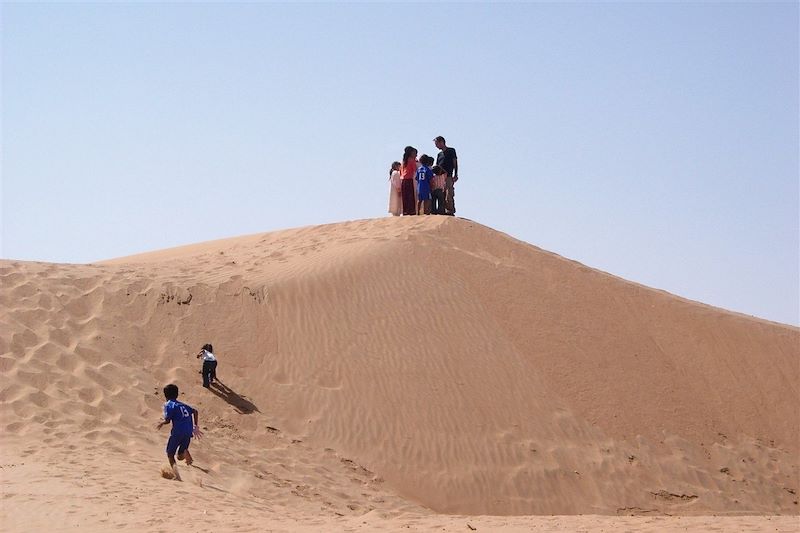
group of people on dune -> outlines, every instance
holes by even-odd
[[[444,137],[438,136],[433,140],[439,152],[434,165],[434,159],[425,153],[417,159],[418,152],[416,148],[408,145],[404,151],[402,161],[396,161],[392,163],[389,173],[390,190],[388,211],[392,216],[430,214],[455,215],[454,186],[458,179],[458,163],[456,149],[447,146]]]

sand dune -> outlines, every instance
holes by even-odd
[[[37,530],[47,523],[59,528],[172,530],[168,517],[175,494],[186,498],[189,526],[217,530],[421,529],[546,530],[621,527],[654,531],[685,527],[791,531],[798,523],[800,479],[800,330],[704,305],[617,278],[529,245],[475,223],[447,217],[409,217],[350,222],[227,239],[85,265],[0,261],[0,384],[3,494],[2,522],[11,530]],[[182,484],[159,477],[167,431],[155,432],[166,382],[178,383],[184,401],[198,408],[207,437],[193,444],[197,467],[181,466]],[[213,342],[224,387],[213,392],[201,388],[195,353],[204,342]]]

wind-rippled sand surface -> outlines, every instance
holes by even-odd
[[[508,531],[799,531],[800,329],[732,313],[629,282],[547,252],[470,221],[445,217],[405,217],[349,222],[226,239],[87,265],[0,261],[0,434],[3,530],[294,531],[384,530]],[[205,439],[192,441],[195,466],[179,465],[180,482],[160,478],[168,429],[154,430],[163,403],[162,386],[170,381],[180,385],[182,400],[199,409]],[[204,342],[214,343],[222,385],[210,391],[202,388],[195,355]]]

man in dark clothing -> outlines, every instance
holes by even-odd
[[[434,139],[435,145],[440,151],[437,156],[437,160],[436,164],[444,169],[446,173],[445,194],[445,214],[450,215],[454,215],[456,211],[454,200],[454,185],[458,178],[458,164],[456,151],[453,147],[448,147],[444,137],[439,136]]]

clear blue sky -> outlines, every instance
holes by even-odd
[[[786,323],[799,324],[798,57],[798,3],[639,3],[443,4],[2,4],[2,258],[63,262],[86,262],[229,236],[386,215],[388,166],[408,143],[434,155],[433,136],[441,134],[458,150],[461,172],[456,196],[459,214],[536,245],[622,277],[717,306]]]

